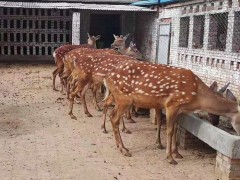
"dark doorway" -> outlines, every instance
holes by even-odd
[[[101,39],[97,42],[97,47],[100,48],[109,48],[112,43],[113,43],[114,39],[113,34],[118,35],[121,33],[120,30],[120,15],[118,14],[91,14],[90,25],[90,34],[93,35],[101,35]]]

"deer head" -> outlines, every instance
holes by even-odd
[[[228,83],[223,87],[219,90],[216,89],[218,89],[218,85],[216,81],[215,81],[211,84],[210,89],[214,91],[214,92],[218,92],[222,97],[223,95],[223,94],[226,90],[228,87],[230,83],[230,82]],[[211,123],[215,126],[218,126],[220,118],[220,116],[215,114],[209,113],[208,114],[211,119]],[[229,91],[231,92],[232,91],[228,90]]]
[[[100,39],[101,36],[100,35],[94,36],[90,36],[89,33],[87,33],[88,37],[88,44],[91,45],[95,46],[96,49],[96,41]]]
[[[113,34],[115,40],[114,41],[111,45],[111,48],[116,49],[114,48],[118,49],[122,49],[125,48],[125,42],[128,37],[130,34],[128,34],[124,36],[123,35],[117,36]]]
[[[129,47],[126,49],[125,54],[126,55],[137,58],[138,59],[143,59],[143,56],[139,51],[136,46],[137,45],[132,43],[134,42],[131,41]]]

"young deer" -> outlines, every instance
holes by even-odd
[[[100,35],[96,36],[90,36],[88,32],[88,44],[72,45],[65,45],[61,46],[54,51],[53,55],[55,62],[57,66],[57,67],[53,72],[53,90],[57,90],[55,86],[55,83],[56,77],[59,73],[60,76],[63,72],[64,67],[63,58],[65,54],[74,49],[81,48],[95,48],[96,50],[96,41],[100,39]]]
[[[177,124],[178,114],[192,112],[196,110],[202,110],[211,113],[229,117],[234,128],[240,136],[240,108],[237,102],[224,98],[216,92],[214,92],[207,86],[203,83],[201,79],[190,70],[157,64],[133,62],[123,62],[123,63],[112,69],[110,73],[106,75],[105,83],[112,94],[116,103],[111,120],[116,141],[117,146],[124,155],[131,156],[128,149],[124,147],[119,130],[119,122],[124,112],[132,105],[139,107],[151,109],[150,108],[160,109],[165,108],[166,112],[167,136],[167,146],[166,150],[167,154],[167,158],[171,164],[177,164],[172,155],[174,153],[177,158],[182,158],[178,151],[176,141]]]

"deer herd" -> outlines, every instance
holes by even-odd
[[[96,98],[97,90],[104,85],[105,91],[103,117],[103,123],[102,127],[106,133],[105,123],[107,111],[110,105],[114,105],[110,118],[117,146],[123,155],[128,156],[132,155],[124,145],[120,134],[119,125],[121,120],[123,123],[123,130],[130,133],[125,127],[123,118],[125,114],[131,122],[135,122],[131,117],[131,108],[134,107],[150,109],[151,108],[156,110],[156,118],[158,126],[157,144],[159,148],[163,148],[160,136],[161,124],[160,113],[163,108],[166,112],[167,142],[166,150],[168,163],[177,164],[173,157],[174,154],[176,158],[182,158],[177,147],[177,137],[178,115],[182,113],[187,113],[199,110],[206,111],[212,119],[212,124],[216,126],[219,122],[219,116],[224,116],[228,118],[238,135],[240,135],[240,107],[237,100],[228,88],[229,83],[217,92],[217,83],[215,82],[209,87],[196,75],[190,70],[177,67],[153,63],[143,60],[143,56],[138,50],[135,44],[131,43],[127,48],[125,43],[128,36],[119,36],[113,35],[115,39],[111,46],[111,49],[96,49],[96,42],[101,36],[90,36],[88,33],[88,44],[74,45],[63,45],[56,49],[53,54],[57,67],[53,72],[53,90],[56,90],[55,83],[56,76],[59,75],[62,88],[61,93],[65,90],[69,101],[69,114],[72,119],[76,119],[73,113],[73,105],[76,97],[80,97],[82,102],[83,108],[85,113],[88,117],[92,116],[87,107],[85,96],[87,91],[91,89],[93,96],[93,103],[96,109],[100,111]]]

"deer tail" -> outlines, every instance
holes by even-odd
[[[104,85],[106,89],[104,97],[105,98],[101,101],[104,101],[109,97],[110,93],[109,89],[107,85],[106,78],[104,78],[103,81]]]

